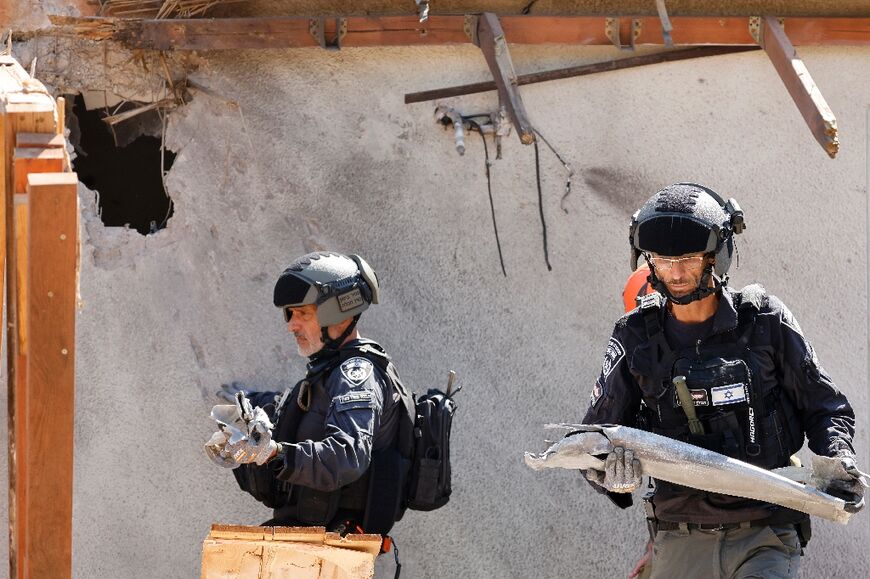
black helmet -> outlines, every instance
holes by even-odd
[[[321,327],[324,344],[330,347],[335,346],[334,341],[340,343],[353,329],[361,313],[373,303],[378,303],[379,287],[377,276],[369,264],[362,258],[356,255],[348,256],[332,252],[313,252],[297,258],[280,276],[275,286],[273,301],[275,306],[283,309],[286,322],[292,315],[290,308],[312,304],[316,306],[318,323]],[[328,337],[327,328],[350,318],[355,318],[343,337],[332,340]]]
[[[716,291],[727,282],[727,275],[735,249],[733,236],[742,232],[745,228],[743,213],[736,201],[732,198],[726,202],[713,190],[694,183],[678,183],[664,188],[654,195],[633,215],[630,228],[631,262],[632,270],[636,269],[639,256],[651,253],[666,256],[676,256],[701,252],[715,256],[714,266],[706,268],[697,290],[688,296],[677,298],[669,293],[664,285],[656,276],[655,270],[652,266],[650,279],[655,289],[676,303],[684,304],[705,297]],[[714,271],[714,287],[709,287],[709,280]]]

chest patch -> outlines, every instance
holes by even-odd
[[[708,393],[706,389],[690,389],[689,392],[694,405],[695,406],[709,406],[710,402]],[[674,397],[674,407],[677,408],[681,406],[679,399],[675,390]]]
[[[606,350],[602,367],[602,383],[625,356],[625,350],[621,343],[615,338],[611,336]]]
[[[363,384],[371,375],[373,371],[373,363],[367,359],[362,357],[355,357],[349,359],[342,363],[340,367],[342,375],[350,382],[355,385]]]
[[[711,388],[712,406],[718,406],[744,402],[747,400],[746,389],[744,383],[735,383]]]

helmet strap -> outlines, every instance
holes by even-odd
[[[713,264],[707,264],[695,290],[689,294],[684,296],[678,297],[671,294],[664,283],[655,273],[655,268],[651,261],[644,251],[643,255],[649,266],[650,274],[647,280],[654,289],[663,295],[671,302],[678,305],[686,305],[695,301],[705,298],[718,292],[727,284],[727,275],[720,279],[713,273]],[[709,283],[712,278],[713,286]]]
[[[321,339],[324,345],[322,349],[317,353],[333,353],[338,351],[343,343],[354,330],[360,317],[359,313],[352,318],[351,322],[343,332],[339,336],[334,339],[330,338],[328,331],[328,327],[321,327]]]

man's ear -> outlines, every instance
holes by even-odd
[[[340,323],[332,325],[328,327],[328,333],[332,339],[334,339],[341,335],[347,328],[350,324],[354,318],[348,318]]]

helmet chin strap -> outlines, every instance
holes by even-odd
[[[345,340],[354,330],[360,317],[360,313],[353,317],[351,322],[348,326],[339,336],[334,339],[330,338],[328,331],[328,327],[321,327],[321,340],[324,344],[322,348],[308,358],[313,361],[322,357],[334,354],[338,351]]]
[[[647,280],[654,289],[663,295],[674,304],[685,305],[707,297],[720,291],[723,286],[727,284],[727,275],[720,279],[713,274],[713,264],[708,264],[705,268],[696,288],[690,294],[679,297],[671,294],[664,283],[655,273],[655,269],[649,258],[644,254],[645,259],[649,265],[650,273]],[[709,283],[712,278],[713,286]]]

